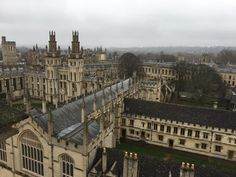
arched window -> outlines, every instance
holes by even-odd
[[[26,132],[22,135],[20,143],[21,143],[21,153],[22,165],[23,169],[27,171],[32,172],[39,175],[44,176],[43,156],[43,151],[42,146],[36,135],[32,132],[28,131],[29,132]]]
[[[74,161],[69,155],[65,154],[64,153],[61,157],[61,165],[62,177],[73,177],[74,175],[73,176],[74,172]]]

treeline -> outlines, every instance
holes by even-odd
[[[175,55],[167,54],[166,55],[163,51],[159,53],[147,53],[139,54],[138,57],[144,61],[150,60],[154,60],[158,62],[175,62],[177,61],[177,57]]]
[[[226,50],[223,50],[219,53],[218,54],[215,58],[215,62],[221,64],[225,64],[229,63],[232,64],[236,64],[236,51],[234,50],[230,50],[224,49]]]
[[[212,68],[206,65],[196,65],[188,64],[184,62],[179,62],[181,63],[177,63],[176,67],[177,77],[176,83],[177,99],[180,98],[180,92],[184,92],[189,93],[190,97],[192,101],[201,105],[207,105],[211,104],[215,101],[222,105],[224,104],[226,91],[226,87],[222,79],[215,69]]]

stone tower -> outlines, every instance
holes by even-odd
[[[69,57],[71,58],[79,58],[80,54],[80,46],[79,37],[79,33],[77,31],[73,31],[72,34],[72,49],[70,55],[73,55],[71,56]]]
[[[71,48],[69,46],[68,51],[68,64],[69,68],[68,85],[68,91],[67,89],[68,97],[69,99],[75,97],[81,96],[83,94],[82,92],[83,82],[82,84],[83,71],[84,61],[81,54],[80,43],[79,38],[79,34],[77,31],[73,31],[72,33],[72,37]]]
[[[46,93],[46,101],[53,103],[56,107],[57,107],[59,100],[59,93],[58,72],[58,66],[60,66],[62,62],[61,60],[60,53],[60,49],[59,45],[57,48],[56,35],[55,31],[50,31],[49,34],[49,47],[46,46],[46,54],[45,58],[46,72],[47,81],[46,88],[47,92]]]
[[[6,65],[16,65],[17,63],[16,49],[16,45],[15,41],[6,41],[6,37],[4,36],[2,36],[2,52],[3,64]]]
[[[32,59],[31,64],[34,65],[40,65],[40,55],[39,50],[37,44],[34,46],[33,45],[32,56],[31,55]]]

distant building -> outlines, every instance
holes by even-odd
[[[1,42],[2,48],[2,52],[3,64],[6,65],[16,65],[18,60],[17,57],[16,47],[16,43],[13,41],[6,41],[6,37],[4,36],[2,36],[2,44]]]
[[[235,67],[231,67],[225,66],[223,67],[217,67],[216,69],[220,75],[225,84],[226,84],[231,87],[236,87],[236,69]]]

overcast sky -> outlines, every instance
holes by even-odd
[[[58,44],[64,47],[70,45],[72,30],[79,30],[81,44],[87,47],[99,46],[110,47],[125,47],[172,46],[236,46],[236,0],[0,0],[0,35],[6,35],[8,40],[15,40],[18,46],[22,45],[31,46],[37,42],[40,46],[45,46],[48,41],[48,30],[55,30]]]

